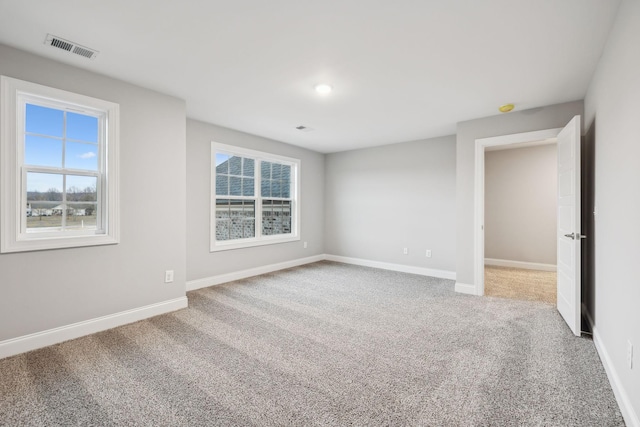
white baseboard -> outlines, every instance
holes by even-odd
[[[324,259],[331,261],[383,269],[433,277],[455,280],[456,276],[456,273],[452,271],[432,269],[383,262],[333,255],[327,254]]]
[[[274,264],[272,264],[253,268],[224,274],[194,280],[186,282],[186,290],[190,291],[242,279],[294,267],[315,262],[321,261],[325,259],[325,254],[318,255]]]
[[[474,285],[462,283],[460,282],[456,282],[455,287],[455,292],[466,294],[475,295],[477,295],[476,287]]]
[[[616,370],[600,336],[596,327],[592,323],[593,336],[593,340],[596,348],[604,367],[625,422],[628,427],[640,427],[640,419],[638,415],[635,411],[632,405],[629,397],[621,382]]]
[[[189,291],[216,285],[272,272],[302,265],[326,260],[344,263],[384,269],[440,278],[455,280],[456,273],[451,271],[432,269],[381,262],[326,254],[313,256],[244,270],[188,281],[185,288]]]
[[[62,342],[105,330],[184,308],[188,307],[188,300],[185,296],[129,310],[84,321],[23,336],[0,342],[0,359]]]
[[[549,271],[557,272],[557,266],[554,264],[549,264],[537,263],[518,261],[498,259],[485,258],[485,265],[518,268],[534,270]]]

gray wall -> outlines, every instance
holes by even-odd
[[[303,258],[324,253],[324,155],[280,142],[189,119],[187,125],[187,280],[194,280],[266,265]],[[210,207],[210,195],[211,145],[212,141],[301,159],[301,241],[209,253]],[[308,241],[308,249],[303,249],[303,241]]]
[[[326,250],[328,254],[441,270],[455,271],[455,136],[396,144],[373,148],[329,154],[326,160]],[[432,258],[425,258],[426,249],[432,250]],[[408,247],[409,255],[403,255],[403,247]]]
[[[557,144],[548,144],[532,147],[486,151],[485,156],[485,258],[556,265],[557,180]]]
[[[640,417],[640,288],[640,191],[640,125],[640,50],[637,45],[640,38],[640,2],[625,0],[621,4],[618,16],[585,99],[587,128],[595,128],[595,206],[597,210],[595,221],[595,263],[596,285],[593,317],[595,322],[596,337],[607,351],[611,362],[635,412],[636,417]],[[626,364],[627,339],[634,344],[634,367],[631,371]]]
[[[184,234],[186,189],[185,103],[181,100],[0,45],[0,74],[115,102],[120,104],[120,157],[121,243],[117,245],[8,254],[0,254],[0,341],[176,298],[185,295],[186,259],[186,239]],[[175,283],[164,284],[165,269],[175,269]]]
[[[458,123],[456,141],[456,207],[457,219],[455,228],[457,233],[456,263],[457,281],[464,284],[474,285],[474,210],[475,168],[475,139],[564,127],[574,115],[583,115],[583,101],[574,101],[535,109],[520,111]]]

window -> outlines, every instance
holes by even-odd
[[[298,180],[300,164],[299,160],[221,144],[212,143],[212,186],[211,251],[216,251],[299,240]]]
[[[0,175],[1,221],[1,249],[3,253],[118,243],[117,189],[118,105],[105,101],[2,76],[1,81],[1,98],[2,106],[0,147],[2,170]]]

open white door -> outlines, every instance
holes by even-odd
[[[558,174],[557,249],[557,308],[560,313],[574,334],[579,337],[581,330],[581,279],[580,275],[581,241],[585,236],[581,236],[580,191],[580,141],[581,131],[580,116],[575,116],[558,135],[557,145],[558,149]]]

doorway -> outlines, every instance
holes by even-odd
[[[484,224],[485,246],[485,295],[490,296],[541,302],[557,305],[557,285],[556,267],[557,255],[557,147],[554,139],[530,143],[485,147],[485,220]]]
[[[476,140],[475,155],[476,166],[475,169],[475,235],[475,259],[474,276],[477,294],[481,296],[485,295],[485,232],[484,228],[485,220],[485,153],[487,148],[494,147],[516,147],[521,148],[543,144],[551,144],[556,142],[558,135],[562,128],[552,129],[481,139]]]
[[[542,141],[556,140],[558,156],[558,173],[557,246],[557,309],[575,336],[580,336],[581,320],[581,248],[586,237],[581,232],[581,193],[584,189],[581,185],[581,116],[574,116],[564,128],[530,132],[476,140],[475,153],[474,252],[474,270],[475,290],[477,295],[485,295],[484,265],[485,251],[484,211],[485,197],[485,151],[487,147],[521,144],[538,144]]]

